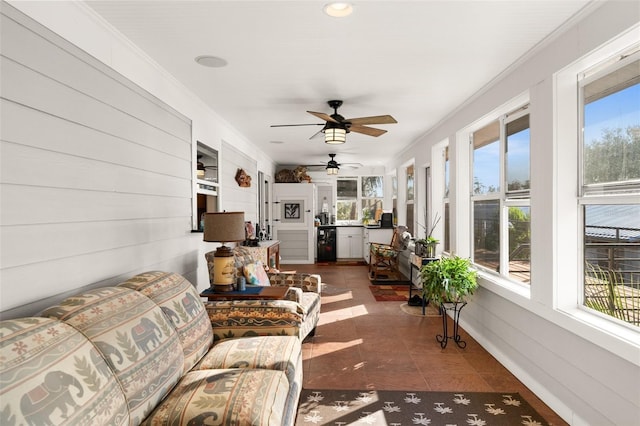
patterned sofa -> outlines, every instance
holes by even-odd
[[[155,271],[138,275],[115,287],[103,287],[70,297],[42,312],[40,316],[0,321],[0,425],[203,425],[293,425],[302,383],[302,359],[300,338],[293,336],[257,336],[214,341],[214,334],[205,306],[194,287],[180,275]]]
[[[308,336],[313,336],[319,319],[321,300],[321,275],[305,273],[267,272],[270,286],[289,286],[288,300],[232,301],[207,302],[207,310],[214,329],[214,339],[220,339],[254,334],[267,335],[296,335],[302,340]],[[236,270],[236,276],[243,276],[245,265],[254,264],[258,261],[250,247],[239,246],[234,248],[234,258]],[[208,266],[211,284],[213,283],[214,269],[214,250],[205,254]]]

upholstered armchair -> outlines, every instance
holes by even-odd
[[[294,273],[267,271],[268,285],[275,286],[285,286],[289,288],[285,300],[252,300],[211,301],[205,303],[208,313],[213,325],[215,337],[219,338],[236,337],[247,333],[264,334],[282,334],[297,335],[301,340],[309,335],[313,335],[319,318],[320,309],[321,279],[320,275],[305,273]],[[234,250],[234,258],[237,277],[245,276],[245,265],[256,265],[259,261],[254,257],[251,247],[237,246]],[[214,250],[205,254],[209,272],[210,282],[213,283],[214,271]]]

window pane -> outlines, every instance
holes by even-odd
[[[530,142],[529,115],[525,115],[511,122],[506,125],[506,183],[508,192],[515,191],[530,190]]]
[[[339,200],[337,203],[337,220],[358,220],[356,200]]]
[[[588,205],[584,207],[584,254],[585,260],[584,295],[584,305],[636,325],[640,325],[640,205],[635,205]]]
[[[368,199],[362,199],[362,216],[363,220],[369,220],[376,221],[380,220],[382,212],[382,199],[378,198],[372,198]]]
[[[449,196],[449,187],[450,173],[449,150],[447,146],[445,149],[445,161],[444,170],[445,174],[444,178],[445,186],[444,196],[447,197]]]
[[[530,207],[508,207],[509,217],[508,227],[509,231],[509,277],[515,280],[526,283],[530,283],[530,224],[531,218],[530,211]]]
[[[407,232],[408,232],[412,235],[414,235],[414,230],[413,226],[414,222],[414,204],[412,203],[406,205],[406,222],[405,226],[407,227]]]
[[[499,271],[500,250],[499,237],[499,227],[500,204],[499,200],[477,201],[473,203],[474,245],[474,262],[495,271]]]
[[[379,197],[377,198],[383,197],[383,176],[362,176],[362,197],[370,198]]]
[[[414,200],[414,168],[413,166],[409,166],[406,170],[407,174],[407,201],[411,201]]]
[[[450,240],[449,236],[450,230],[450,213],[449,202],[445,202],[444,207],[444,249],[446,252],[450,252]]]
[[[357,179],[337,179],[337,195],[339,199],[350,198],[357,198]]]
[[[397,197],[398,193],[397,177],[398,176],[394,175],[392,177],[392,197]]]
[[[499,122],[496,121],[485,127],[473,133],[473,144],[474,148],[473,157],[473,190],[476,195],[498,192],[500,189],[500,129]]]
[[[585,185],[621,182],[640,181],[640,82],[640,61],[636,61],[586,85],[583,90],[585,100],[583,142],[583,180]]]

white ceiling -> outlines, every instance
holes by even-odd
[[[313,163],[328,160],[327,153],[336,152],[338,161],[380,165],[408,146],[546,38],[587,4],[590,0],[527,0],[495,1],[466,0],[432,1],[353,1],[354,13],[347,18],[332,18],[323,13],[324,1],[86,1],[92,8],[204,101],[279,164]],[[308,140],[321,126],[270,128],[274,124],[323,123],[319,119],[307,114],[306,110],[333,113],[326,102],[331,99],[341,99],[345,104],[338,110],[345,118],[391,114],[399,123],[371,126],[389,130],[378,138],[352,133],[347,134],[347,143],[338,147],[326,145],[321,137]],[[205,68],[193,60],[200,55],[212,55],[223,58],[229,63],[225,68]]]

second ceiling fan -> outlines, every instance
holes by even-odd
[[[346,139],[345,137],[346,133],[354,132],[376,137],[388,132],[385,130],[367,126],[371,124],[392,124],[398,122],[390,115],[383,115],[353,118],[346,119],[342,115],[338,114],[337,110],[344,102],[340,100],[330,100],[328,103],[330,107],[334,109],[334,113],[330,115],[321,112],[307,111],[308,113],[317,117],[325,121],[325,123],[271,125],[271,127],[305,126],[316,125],[324,125],[323,129],[316,133],[311,138],[315,137],[319,133],[325,133],[325,143],[344,143]]]

